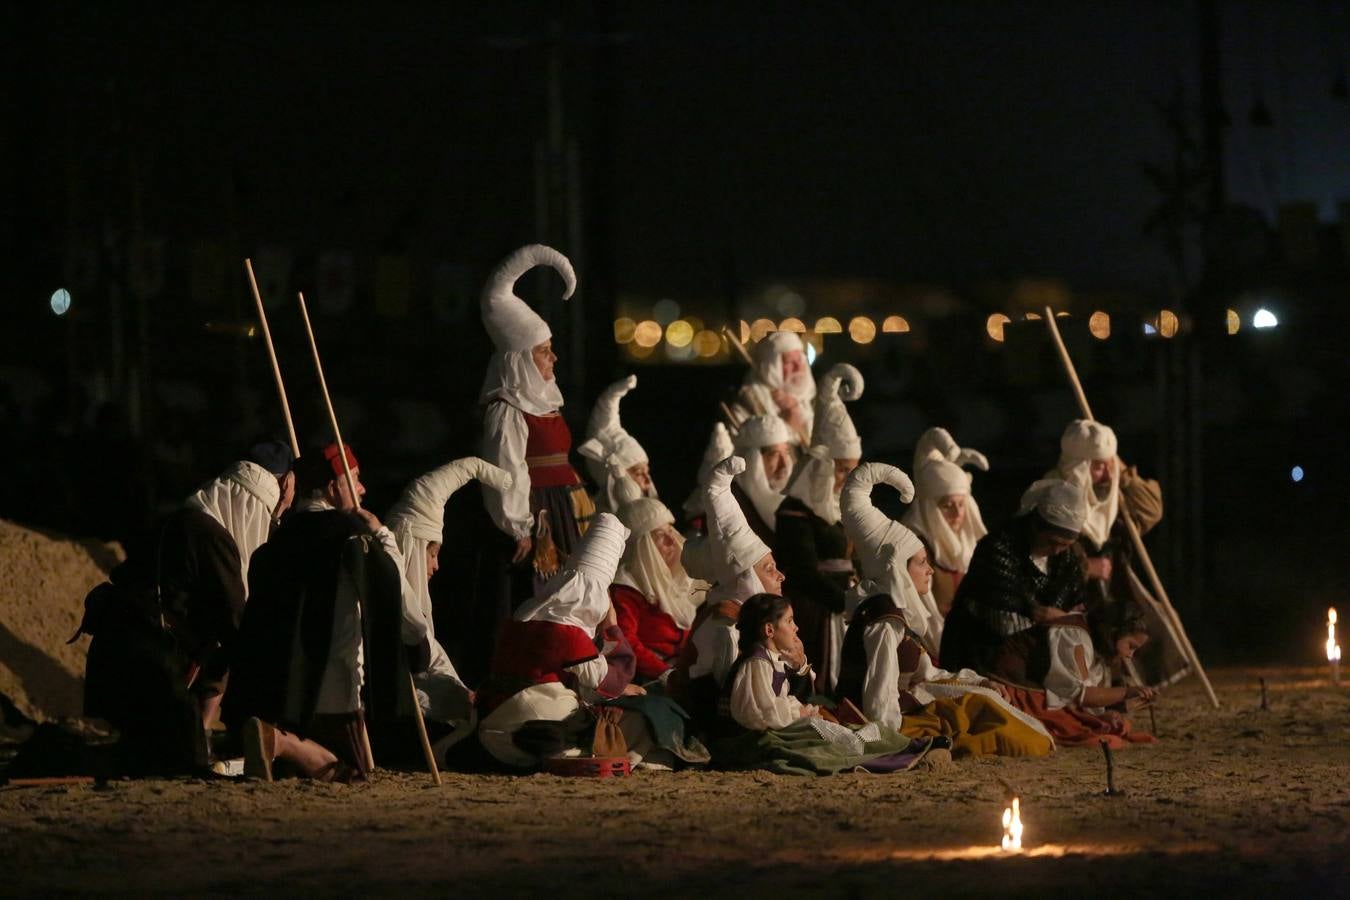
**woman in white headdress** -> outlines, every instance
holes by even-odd
[[[1008,688],[970,669],[950,671],[937,666],[892,594],[880,593],[868,598],[854,611],[843,646],[838,698],[852,702],[868,719],[913,738],[944,736],[952,742],[952,755],[1042,756],[1053,751],[1054,742],[1039,720],[1008,703]],[[925,547],[916,539],[899,539],[895,542],[900,554],[913,550],[902,567],[895,568],[903,595],[920,596],[930,593],[933,570]]]
[[[752,368],[745,379],[734,403],[737,421],[729,424],[736,425],[755,416],[770,415],[780,419],[790,429],[792,445],[808,445],[813,428],[815,386],[801,337],[794,332],[776,332],[767,335],[755,345],[752,355]]]
[[[737,618],[743,601],[759,593],[782,595],[783,578],[768,545],[748,526],[744,512],[731,493],[732,479],[746,468],[745,460],[734,456],[721,461],[713,468],[703,500],[708,530],[706,537],[686,542],[681,558],[685,568],[693,576],[713,583],[692,624],[692,633],[681,654],[669,682],[670,692],[702,727],[707,727],[716,720],[716,707],[721,688],[738,654]],[[800,663],[807,664],[803,648]]]
[[[774,548],[785,575],[785,594],[792,602],[795,620],[809,659],[813,662],[822,683],[816,686],[824,692],[832,688],[844,629],[843,620],[846,592],[857,580],[847,535],[841,522],[840,496],[847,476],[858,465],[862,454],[861,441],[843,402],[860,398],[864,387],[861,373],[850,364],[837,364],[822,379],[817,397],[811,446],[800,458],[777,512]]]
[[[745,470],[737,475],[732,486],[733,497],[740,503],[751,528],[764,542],[772,544],[778,506],[783,502],[785,490],[793,472],[792,432],[782,419],[770,415],[754,417],[742,423],[733,439],[735,450],[746,462]]]
[[[686,540],[674,529],[674,516],[659,500],[642,497],[636,484],[620,473],[614,477],[620,519],[630,532],[624,554],[610,591],[619,625],[635,654],[638,677],[645,681],[667,678],[689,635],[698,607],[695,582],[684,568],[680,558]]]
[[[497,351],[490,360],[479,401],[485,406],[483,458],[511,474],[512,486],[506,490],[485,489],[484,496],[489,515],[500,530],[515,542],[512,563],[532,562],[536,591],[563,567],[587,526],[595,508],[569,458],[572,436],[559,411],[564,401],[554,377],[555,359],[548,324],[514,293],[514,285],[527,270],[540,265],[552,266],[566,282],[565,298],[572,296],[577,280],[568,259],[554,249],[538,244],[522,247],[497,266],[484,288],[481,302],[484,325]]]
[[[977,503],[971,492],[972,476],[962,467],[969,464],[983,471],[988,471],[988,460],[978,451],[959,447],[944,428],[931,428],[921,437],[915,452],[914,474],[915,498],[901,521],[927,541],[933,550],[933,592],[939,611],[945,616],[949,611],[959,584],[968,568],[977,543],[987,532]]]
[[[633,684],[634,658],[617,625],[608,590],[624,550],[628,531],[612,514],[600,514],[569,558],[566,567],[551,579],[537,597],[517,610],[499,635],[489,676],[477,697],[482,718],[478,734],[484,746],[497,758],[513,765],[536,765],[540,755],[518,745],[513,736],[528,721],[565,721],[587,704],[644,691]]]
[[[1006,637],[1069,614],[1077,607],[1085,580],[1084,563],[1076,545],[1087,516],[1079,487],[1057,479],[1046,479],[1033,484],[1023,496],[1018,515],[1001,528],[981,538],[944,627],[940,658],[945,667],[966,667],[982,672],[994,672],[995,658]]]
[[[619,480],[626,477],[635,483],[644,497],[655,499],[658,495],[651,474],[648,455],[640,444],[622,425],[619,412],[620,401],[637,383],[637,376],[632,375],[608,386],[594,404],[587,431],[587,440],[578,446],[578,453],[587,460],[586,465],[598,490],[595,502],[596,510],[617,513],[620,506],[615,496],[615,488]]]
[[[445,506],[451,495],[472,480],[477,479],[497,490],[510,490],[512,478],[506,472],[476,457],[467,457],[453,461],[415,479],[406,489],[384,519],[397,541],[404,565],[404,577],[415,598],[412,611],[425,622],[430,652],[429,668],[414,677],[420,705],[428,721],[454,724],[456,728],[438,748],[440,752],[472,731],[474,695],[463,682],[449,656],[435,634],[429,581],[439,568],[438,560],[443,538]]]
[[[938,659],[944,621],[930,592],[918,593],[906,571],[909,559],[924,549],[922,541],[909,529],[888,517],[874,505],[871,496],[874,485],[885,484],[895,487],[904,503],[912,500],[914,489],[911,480],[897,467],[880,463],[867,463],[857,467],[850,475],[843,490],[841,502],[844,528],[855,548],[862,570],[862,580],[849,591],[849,613],[864,599],[879,594],[889,595],[904,616],[908,626],[931,657]]]

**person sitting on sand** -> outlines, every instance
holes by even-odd
[[[242,732],[246,775],[271,781],[274,761],[283,760],[302,776],[327,780],[369,776],[373,761],[365,722],[394,724],[414,715],[407,675],[426,670],[430,652],[427,624],[403,575],[405,565],[394,534],[358,502],[366,491],[360,481],[360,467],[352,448],[334,445],[308,450],[296,463],[298,502],[250,564],[250,600],[244,615],[224,709],[227,723]],[[357,495],[351,494],[342,461],[343,449]]]

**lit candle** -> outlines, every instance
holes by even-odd
[[[1011,852],[1020,851],[1022,847],[1022,839],[1023,827],[1020,817],[1020,798],[1014,795],[1011,799],[1011,805],[1004,810],[1002,818],[1003,829],[1002,850]]]
[[[1328,609],[1326,652],[1329,665],[1330,665],[1333,684],[1339,685],[1339,664],[1341,652],[1336,633],[1337,615],[1335,607]]]

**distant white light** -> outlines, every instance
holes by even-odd
[[[71,296],[68,290],[64,288],[59,288],[50,296],[50,306],[54,314],[60,316],[65,314],[69,310],[71,303]]]
[[[1279,323],[1275,314],[1266,308],[1262,307],[1254,314],[1252,322],[1253,327],[1259,329],[1267,329],[1277,327]]]
[[[1143,325],[1143,333],[1146,335],[1157,335],[1157,330],[1152,323],[1146,322]]]
[[[1301,466],[1296,465],[1292,469],[1290,475],[1293,482],[1297,483],[1302,481],[1305,473]]]
[[[806,344],[806,358],[808,366],[813,365],[817,356],[817,352],[813,344],[808,341]]]

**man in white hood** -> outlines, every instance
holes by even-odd
[[[837,364],[822,378],[817,398],[811,447],[799,458],[783,502],[777,508],[774,546],[776,559],[781,560],[798,630],[810,660],[821,677],[817,688],[824,693],[832,689],[844,632],[845,594],[857,579],[847,537],[841,521],[840,496],[847,476],[859,464],[863,446],[843,401],[860,398],[864,385],[861,373],[853,365]]]
[[[632,375],[607,387],[596,401],[588,424],[587,440],[578,446],[578,453],[587,460],[587,469],[598,488],[595,510],[617,513],[619,505],[614,493],[618,478],[627,477],[637,485],[643,497],[654,499],[658,496],[651,474],[648,455],[639,443],[621,424],[619,408],[620,400],[637,385],[637,376]]]
[[[80,632],[93,635],[86,664],[85,714],[107,720],[120,730],[130,772],[162,774],[200,773],[209,762],[206,730],[219,709],[245,606],[248,564],[254,552],[268,540],[271,520],[283,503],[278,477],[252,461],[236,462],[189,497],[181,509],[164,518],[149,544],[111,572],[110,581],[90,594]],[[127,613],[144,607],[132,598],[150,597],[154,614],[143,618]]]
[[[730,424],[737,425],[754,416],[770,415],[780,419],[789,427],[792,445],[808,445],[813,428],[813,403],[816,387],[807,361],[804,344],[798,334],[790,332],[776,332],[767,335],[755,345],[752,355],[753,365],[738,393],[734,406],[737,421]]]
[[[793,458],[791,449],[792,433],[782,419],[765,415],[752,418],[742,423],[734,438],[735,452],[745,460],[745,470],[735,477],[732,493],[741,506],[752,530],[769,545],[773,543],[777,509],[783,499],[793,468]]]
[[[1088,578],[1106,583],[1111,581],[1115,564],[1127,561],[1119,554],[1129,546],[1127,540],[1112,539],[1123,501],[1142,533],[1148,532],[1160,519],[1162,514],[1161,490],[1157,482],[1140,478],[1135,467],[1126,467],[1119,458],[1117,437],[1110,427],[1095,421],[1078,419],[1070,422],[1061,438],[1061,454],[1057,466],[1045,477],[1061,479],[1079,488],[1086,510],[1086,517],[1081,535],[1081,543],[1087,556]]]
[[[930,428],[921,438],[916,448],[914,469],[915,499],[901,520],[925,540],[933,551],[932,564],[934,568],[932,592],[944,617],[950,609],[961,580],[968,568],[977,543],[987,532],[979,507],[971,491],[972,476],[962,467],[969,464],[983,471],[988,471],[988,462],[984,455],[972,449],[960,448],[944,428]]]
[[[510,490],[512,476],[475,456],[455,460],[415,479],[387,514],[385,522],[396,538],[402,557],[405,581],[413,593],[412,609],[425,623],[430,657],[427,669],[414,677],[420,704],[428,723],[450,723],[455,729],[436,744],[438,756],[470,732],[474,721],[473,694],[463,682],[449,656],[435,634],[429,581],[439,568],[438,557],[443,539],[445,505],[451,496],[471,480],[478,480],[497,490]]]

